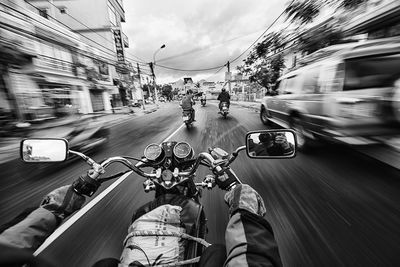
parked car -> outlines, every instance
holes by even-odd
[[[260,113],[261,121],[265,124],[275,123],[286,128],[293,128],[297,133],[299,149],[306,149],[311,140],[322,138],[354,145],[359,145],[375,143],[374,137],[391,136],[400,134],[400,39],[389,38],[359,43],[352,43],[333,46],[318,51],[305,58],[305,65],[282,76],[278,81],[277,89],[279,95],[265,97],[262,102]]]

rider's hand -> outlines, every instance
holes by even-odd
[[[251,212],[259,215],[264,216],[266,212],[266,209],[262,198],[253,188],[246,184],[238,184],[231,190],[226,193],[224,197],[225,202],[229,205],[229,212],[231,216],[239,209],[244,209]]]
[[[285,156],[287,154],[293,153],[293,147],[291,147],[289,141],[288,143],[287,139],[285,135],[277,135],[275,139],[275,143],[279,145],[283,148]]]
[[[44,197],[40,205],[42,207],[52,212],[57,218],[63,219],[82,207],[85,201],[85,197],[76,193],[73,189],[71,185],[66,185],[54,190]]]

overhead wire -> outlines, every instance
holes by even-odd
[[[114,51],[107,47],[101,44],[82,34],[78,32],[76,32],[79,35],[83,37],[101,47],[107,50],[105,51],[97,47],[95,48],[106,54],[112,57],[115,57]],[[67,25],[50,15],[46,15],[51,18],[55,21],[59,23],[70,30],[70,31],[75,32],[73,29]],[[37,10],[40,11],[40,9],[36,6],[28,2],[25,0],[23,1],[28,4]],[[132,59],[128,59],[136,63],[143,64],[145,63]],[[49,26],[51,28],[59,32],[61,31],[59,31]],[[108,52],[112,52],[114,54],[112,54]],[[20,7],[22,6],[16,5]],[[48,26],[47,24],[46,26]]]
[[[88,29],[92,32],[96,34],[108,42],[114,45],[114,42],[113,42],[101,35],[85,24],[73,16],[68,13],[65,14],[70,17],[77,22]],[[125,52],[130,55],[140,60],[142,62],[136,62],[138,63],[147,64],[146,61],[137,56],[132,54],[125,50],[124,52]],[[49,3],[56,8],[59,9],[56,5],[48,0],[45,0]],[[134,60],[133,60],[131,61],[136,61]]]
[[[236,61],[241,57],[250,49],[256,44],[258,40],[260,40],[275,23],[284,15],[285,11],[284,9],[275,19],[263,32],[251,45],[238,56],[228,62],[232,63]],[[220,70],[219,68],[226,66],[226,63],[225,65],[207,68],[201,69],[182,69],[156,64],[154,64],[162,68],[178,71],[198,72],[203,71],[207,71],[217,69],[219,69],[213,76],[217,74]],[[290,5],[296,0],[292,0],[289,5]]]
[[[62,45],[66,46],[76,53],[97,61],[101,61],[106,63],[115,67],[118,67],[117,63],[111,62],[108,59],[98,55],[94,56],[89,55],[92,54],[87,52],[84,53],[79,49],[71,45],[65,44]],[[30,17],[26,14],[16,9],[6,5],[4,3],[0,3],[0,5],[6,6],[8,8],[20,14],[30,18],[44,25],[57,32],[62,33],[56,29],[34,18]],[[47,41],[46,40],[46,39],[38,37],[38,36],[28,31],[10,26],[11,25],[5,24],[9,27],[14,28],[20,32],[21,33],[22,32],[23,34],[38,38],[38,39]],[[42,54],[38,54],[38,57],[39,56],[52,59],[60,62],[64,62],[69,64],[73,64],[73,62],[68,61],[60,59],[47,56]],[[145,72],[142,72],[145,74],[151,76],[151,75]],[[16,5],[20,7],[22,6]]]
[[[206,68],[192,69],[182,69],[163,65],[159,64],[153,64],[161,68],[177,71],[190,72],[195,72],[208,71],[218,69],[211,77],[215,75],[223,69],[226,65],[226,64],[213,67]],[[285,11],[282,11],[279,16],[275,19],[251,45],[238,56],[228,62],[232,63],[234,62],[244,55],[248,50],[252,48],[261,37],[264,36],[267,31],[281,18]],[[106,47],[98,43],[84,35],[78,32],[76,32],[80,35],[98,45],[105,48],[109,51],[113,51]],[[147,66],[143,59],[139,58],[142,62],[133,59],[127,58],[130,60],[143,66]],[[58,22],[72,31],[73,29],[51,16],[49,14],[48,16]],[[67,14],[72,18],[87,28],[95,32],[86,25],[72,16]],[[36,9],[38,10],[40,9],[25,0],[24,1]],[[59,8],[48,0],[46,1],[51,4],[58,9]],[[100,49],[99,50],[108,55],[112,55]],[[143,73],[151,76],[153,74]],[[296,0],[292,0],[290,5]],[[55,31],[57,29],[51,28]],[[112,56],[115,57],[114,53]],[[99,36],[102,36],[97,33]],[[135,55],[131,55],[135,57]]]
[[[251,45],[238,56],[232,60],[230,60],[230,63],[232,63],[234,62],[244,55],[247,51],[253,47],[260,38],[264,36],[269,29],[283,16],[285,12],[285,10],[283,10],[280,14],[267,28]],[[292,5],[295,0],[292,0],[289,6]]]
[[[107,50],[107,52],[101,49],[98,49],[102,52],[108,55],[115,57],[115,54],[110,54],[108,51],[112,52],[114,52],[114,51],[107,47],[106,47],[99,43],[78,32],[75,32],[79,35],[100,46],[101,47],[106,49]],[[48,14],[46,15],[51,18],[70,30],[70,31],[74,32],[74,30],[67,25],[58,20],[52,16]],[[26,0],[23,1],[28,4],[37,10],[40,11],[40,9],[36,6],[32,4]],[[53,28],[48,25],[44,24],[45,25],[52,29],[57,31],[61,33],[59,30]],[[22,6],[16,5],[20,7]],[[38,21],[37,19],[36,21]]]

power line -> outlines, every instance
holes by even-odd
[[[250,46],[238,56],[232,60],[230,60],[231,63],[235,62],[237,60],[242,56],[251,48],[252,48],[255,43],[273,26],[281,17],[285,12],[285,10],[283,10],[280,14],[267,28]],[[292,0],[290,4],[288,5],[290,6],[295,0]]]
[[[100,46],[101,47],[105,48],[105,49],[114,53],[114,51],[106,47],[82,34],[78,32],[75,32],[78,34],[83,37]],[[74,32],[74,30],[67,25],[58,20],[50,15],[48,15],[48,16],[70,30],[70,31]],[[25,2],[37,10],[39,11],[41,10],[37,7],[28,2],[26,1],[28,0],[24,0]],[[101,49],[98,49],[104,53],[113,57],[115,57],[115,54],[111,54]],[[136,63],[141,63],[142,65],[142,62],[138,62],[137,60],[127,58],[130,60]],[[49,27],[56,31],[61,32],[57,30],[51,27]],[[24,8],[18,5],[16,5],[22,8]],[[41,23],[40,20],[39,22]],[[48,26],[47,24],[46,26]]]
[[[264,31],[251,45],[238,56],[233,59],[234,60],[229,60],[230,64],[234,62],[244,55],[247,51],[253,47],[260,38],[262,38],[269,29],[284,15],[285,11],[284,9],[280,14]],[[185,69],[180,69],[166,66],[155,64],[156,65],[162,68],[178,71],[182,71],[195,72],[212,70],[220,68],[222,69],[225,65],[221,66],[211,67],[212,68],[196,69],[191,70]],[[292,0],[290,4],[288,5],[290,5],[296,0]],[[221,70],[219,69],[216,73],[217,73]]]
[[[67,13],[65,14],[67,15],[77,22],[84,26],[88,29],[96,34],[108,42],[114,45],[114,42],[111,41],[106,38],[98,33],[88,26],[71,15]],[[143,62],[135,62],[138,63],[146,63],[145,60],[144,60],[137,56],[129,53],[126,51],[124,51],[128,54],[129,54],[134,57],[142,61]],[[48,0],[45,0],[49,3],[56,8],[59,9],[57,6]]]
[[[191,50],[178,54],[163,58],[156,60],[159,62],[166,61],[175,58],[180,57],[194,53],[196,53],[216,47],[229,42],[234,41],[241,38],[252,35],[259,32],[261,30],[258,30],[258,31],[235,37],[227,40],[224,40],[220,42],[206,47],[200,48],[195,49]]]
[[[157,64],[154,64],[157,66],[163,68],[177,71],[190,72],[194,72],[205,71],[214,70],[225,66],[225,65],[208,68],[200,69],[182,69],[174,68],[170,67]]]
[[[117,63],[111,62],[110,62],[108,58],[106,58],[96,55],[96,57],[88,55],[93,53],[86,52],[84,53],[80,50],[71,45],[65,44],[62,45],[70,48],[70,49],[78,54],[82,55],[87,58],[93,59],[93,60],[105,62],[106,64],[111,65],[115,67],[119,67]],[[15,33],[18,29],[18,33],[22,33],[26,35],[32,36],[38,38],[38,39],[48,41],[44,38],[41,38],[34,34],[28,31],[21,29],[14,27],[16,26],[7,25],[9,24],[0,23],[6,25],[6,27],[13,28]],[[40,56],[53,59],[60,62],[64,62],[69,64],[73,64],[73,62],[68,61],[40,54],[37,55]],[[29,17],[28,15],[18,10],[8,6],[2,3],[0,3],[0,5],[6,6],[6,7],[27,17]],[[30,17],[31,19],[35,20],[35,21],[47,26],[55,31],[62,33],[56,29],[49,26],[34,18]],[[151,75],[147,73],[146,73],[144,74]]]

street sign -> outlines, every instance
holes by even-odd
[[[125,62],[124,55],[123,46],[122,41],[121,30],[118,29],[114,29],[113,31],[115,43],[116,47],[117,61],[123,63]]]

